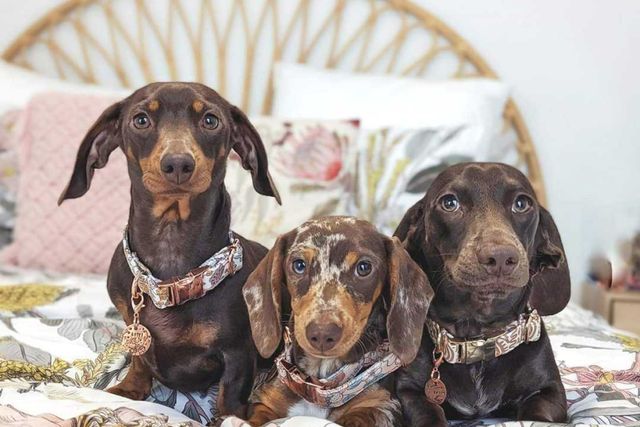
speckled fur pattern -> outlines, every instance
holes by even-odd
[[[386,339],[390,341],[391,350],[407,364],[414,358],[419,344],[427,309],[433,293],[424,274],[410,258],[398,241],[382,235],[369,223],[350,217],[325,217],[308,221],[280,238],[245,284],[243,291],[248,308],[254,340],[260,353],[265,357],[271,355],[280,344],[282,329],[280,321],[281,307],[286,304],[292,308],[288,324],[293,336],[293,361],[305,374],[318,378],[326,378],[346,363],[352,363]],[[399,404],[388,387],[388,377],[380,383],[372,385],[346,404],[332,409],[322,408],[305,401],[292,392],[277,378],[265,385],[257,394],[257,402],[251,410],[250,424],[257,426],[274,419],[292,415],[318,415],[346,426],[398,426],[402,420]],[[309,341],[306,330],[312,322],[333,322],[343,331],[334,347],[328,350],[319,350]],[[356,267],[363,260],[371,264],[371,272],[365,276],[357,275]],[[304,260],[306,267],[304,273],[296,272],[292,266],[295,260]]]

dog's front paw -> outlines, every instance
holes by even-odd
[[[133,400],[139,400],[137,401],[145,400],[148,396],[149,392],[145,390],[135,389],[124,387],[120,384],[106,389],[107,392]]]

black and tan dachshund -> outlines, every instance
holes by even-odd
[[[561,239],[551,215],[538,203],[531,185],[523,174],[510,166],[491,163],[468,163],[450,167],[439,175],[423,198],[407,212],[395,233],[404,243],[412,257],[426,272],[435,293],[430,309],[419,355],[411,365],[399,371],[396,388],[408,423],[412,426],[446,426],[448,419],[469,419],[487,417],[504,417],[547,422],[567,422],[565,393],[549,340],[539,316],[557,313],[565,307],[570,297],[570,278]],[[445,395],[437,376],[446,388],[446,399],[440,404]]]
[[[250,171],[256,192],[280,199],[268,172],[266,153],[259,135],[242,112],[208,87],[193,83],[154,83],[135,91],[132,95],[108,108],[90,129],[80,146],[71,179],[59,201],[80,197],[88,191],[94,170],[105,166],[111,152],[119,148],[126,154],[131,184],[131,203],[128,227],[128,243],[139,259],[155,277],[169,282],[159,287],[166,292],[168,308],[157,308],[148,294],[138,319],[150,332],[152,340],[149,350],[139,356],[133,356],[130,368],[124,380],[108,391],[137,400],[149,396],[153,377],[169,387],[185,391],[202,390],[219,380],[220,388],[217,405],[220,414],[244,416],[256,369],[257,352],[251,338],[248,314],[241,293],[244,281],[268,251],[262,245],[235,235],[243,251],[242,268],[225,279],[211,292],[204,292],[201,278],[183,281],[175,280],[194,270],[213,255],[230,244],[230,198],[223,183],[228,155],[233,150],[240,156],[244,168]],[[128,325],[132,325],[134,314],[131,301],[133,275],[120,243],[115,251],[108,274],[108,293]]]

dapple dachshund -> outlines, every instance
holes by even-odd
[[[521,172],[507,165],[491,163],[468,163],[449,167],[438,176],[422,199],[407,212],[394,234],[402,240],[412,257],[426,272],[435,293],[430,309],[420,351],[414,363],[398,372],[396,388],[408,423],[413,426],[446,426],[448,419],[503,417],[558,423],[567,421],[565,393],[549,340],[539,315],[555,314],[565,307],[570,298],[570,278],[561,239],[551,214],[538,203],[532,186]]]
[[[343,426],[393,426],[402,420],[399,404],[381,380],[393,367],[387,363],[406,364],[412,361],[419,347],[428,306],[433,293],[424,274],[398,241],[380,234],[368,222],[348,217],[326,217],[311,220],[281,237],[246,282],[243,291],[248,308],[253,337],[262,356],[269,357],[278,347],[282,339],[281,310],[284,300],[291,304],[291,316],[285,329],[290,332],[289,354],[285,345],[286,360],[281,354],[276,360],[278,376],[259,389],[251,409],[249,423],[258,426],[275,419],[296,415],[309,415],[330,419]],[[389,340],[387,352],[376,353],[385,340]],[[329,395],[321,395],[320,386],[329,384]],[[365,363],[365,354],[380,356]],[[365,373],[348,383],[362,369]],[[367,370],[367,366],[377,361],[377,365]],[[353,366],[355,370],[344,373]]]
[[[116,249],[108,273],[108,291],[111,299],[129,326],[135,321],[131,298],[145,298],[138,322],[150,331],[151,345],[145,353],[133,357],[126,378],[108,391],[137,400],[145,399],[149,395],[153,377],[169,387],[185,391],[203,390],[219,380],[220,388],[217,405],[220,414],[244,416],[256,369],[257,353],[250,334],[248,313],[242,297],[242,285],[267,252],[263,246],[237,235],[232,237],[242,249],[242,265],[208,293],[203,289],[203,282],[214,279],[193,271],[214,254],[230,245],[230,198],[223,183],[228,155],[233,149],[239,156],[244,168],[250,171],[256,192],[280,199],[269,174],[265,149],[258,134],[242,111],[230,104],[212,89],[197,83],[154,83],[135,91],[131,96],[107,108],[88,132],[80,146],[72,176],[59,201],[80,197],[88,191],[94,170],[106,166],[110,153],[119,147],[126,155],[131,183],[131,202],[127,233],[129,249],[161,283],[155,296],[167,308],[158,308],[155,300],[138,289],[132,290],[134,277],[121,243]]]

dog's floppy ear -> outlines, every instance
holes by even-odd
[[[286,255],[286,234],[278,238],[273,247],[249,276],[242,290],[243,296],[248,309],[250,323],[253,339],[260,354],[265,358],[272,356],[281,341],[282,331],[280,320],[282,311],[282,289],[284,285],[284,269],[283,262]]]
[[[529,303],[543,315],[550,315],[560,312],[568,303],[571,293],[571,287],[569,269],[560,236],[554,220],[546,209],[540,207],[539,221],[534,242],[534,248],[535,252],[531,267],[532,273],[532,289]]]
[[[268,170],[268,163],[266,151],[259,134],[242,111],[235,106],[231,106],[230,112],[233,122],[232,137],[232,147],[240,157],[243,168],[251,172],[254,189],[261,194],[274,197],[279,204],[281,204],[280,196],[276,187],[272,180]]]
[[[391,349],[400,359],[405,366],[415,358],[420,346],[424,326],[429,306],[434,294],[426,275],[418,265],[411,258],[398,238],[394,237],[387,242],[388,270],[388,282],[390,298],[390,307],[387,316],[387,331]]]
[[[402,243],[404,247],[414,259],[421,259],[421,248],[424,243],[424,229],[425,225],[424,214],[424,198],[415,204],[406,212],[394,233],[394,236],[398,238]]]
[[[109,156],[119,145],[119,122],[123,101],[111,105],[105,110],[88,131],[80,145],[77,154],[74,168],[69,182],[61,194],[58,200],[58,206],[66,199],[71,199],[80,197],[86,193],[89,189],[95,169],[103,168],[107,163]]]

